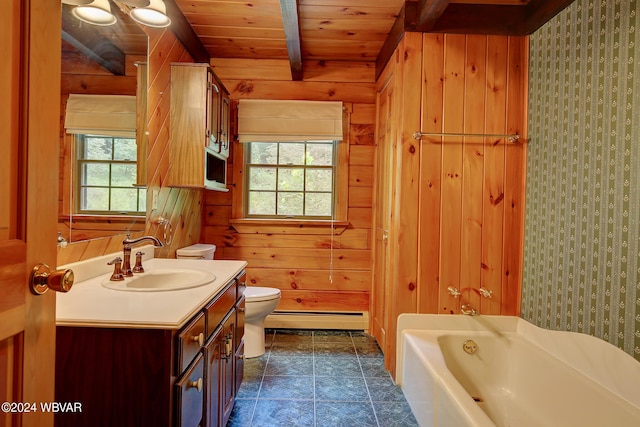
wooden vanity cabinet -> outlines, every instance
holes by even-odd
[[[242,347],[236,342],[243,339],[237,332],[244,329],[244,316],[236,314],[244,303],[243,288],[237,286],[246,273],[242,272],[232,280],[179,330],[139,328],[114,328],[71,326],[58,326],[56,330],[56,379],[55,400],[59,402],[81,402],[83,412],[55,414],[55,426],[133,426],[137,427],[188,426],[224,426],[230,415],[242,376],[243,361]]]
[[[229,93],[207,64],[189,63],[172,63],[171,70],[170,125],[168,186],[177,187],[194,187],[203,188],[205,184],[205,147],[213,154],[223,159],[228,158],[230,120]]]

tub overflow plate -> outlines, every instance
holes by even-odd
[[[474,354],[478,349],[478,347],[476,343],[472,340],[465,340],[463,343],[463,350],[468,354]]]

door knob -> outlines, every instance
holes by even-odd
[[[39,264],[34,267],[31,273],[29,281],[31,292],[36,295],[42,295],[49,289],[59,292],[68,292],[72,287],[74,280],[74,274],[72,270],[68,269],[51,271],[48,265],[44,264]]]

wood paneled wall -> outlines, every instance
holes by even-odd
[[[371,240],[375,105],[374,67],[372,63],[353,64],[342,69],[331,63],[305,63],[305,79],[299,83],[290,81],[289,61],[211,59],[212,67],[230,93],[233,100],[253,98],[263,99],[339,100],[344,102],[348,112],[348,164],[338,166],[348,169],[348,227],[340,234],[331,235],[330,227],[321,228],[312,232],[285,226],[274,229],[243,227],[241,234],[230,223],[234,209],[234,198],[239,197],[233,185],[228,193],[206,191],[202,241],[217,245],[216,259],[242,259],[248,261],[248,280],[250,285],[274,287],[282,290],[282,297],[278,310],[350,312],[368,312],[371,275]],[[228,170],[229,183],[234,175],[233,170]]]
[[[156,257],[174,258],[177,249],[200,241],[202,211],[203,189],[171,188],[166,185],[169,167],[170,108],[171,84],[171,72],[170,63],[175,62],[193,62],[193,59],[171,30],[161,30],[146,28],[145,30],[149,36],[148,79],[149,84],[148,93],[148,152],[147,213],[146,234],[154,235],[162,240],[164,230],[156,221],[161,217],[170,221],[172,231],[171,242],[160,249],[156,249]]]
[[[170,30],[159,30],[146,28],[149,39],[148,72],[148,123],[149,141],[147,160],[148,164],[147,191],[147,216],[144,231],[132,233],[133,237],[143,235],[153,235],[163,240],[164,229],[155,222],[160,217],[170,220],[172,232],[170,244],[156,251],[156,257],[174,257],[177,249],[200,241],[203,190],[197,189],[169,188],[165,183],[168,173],[169,156],[168,144],[169,140],[170,68],[171,62],[193,62],[192,58]],[[64,249],[58,249],[58,265],[86,259],[122,250],[122,235],[90,240],[70,244]],[[133,83],[123,84],[126,89],[122,94],[136,95],[136,73],[134,67],[127,74]],[[93,81],[93,79],[85,78],[80,80],[66,79],[70,81]],[[155,193],[156,207],[151,205]],[[104,82],[104,78],[95,81]],[[99,87],[104,87],[106,83],[102,83]]]
[[[420,262],[419,278],[422,290],[419,295],[419,311],[437,313],[459,313],[461,304],[469,303],[483,314],[519,315],[522,266],[526,153],[526,123],[528,52],[528,37],[426,34],[423,38],[424,58],[422,104],[422,132],[441,132],[471,134],[519,134],[522,138],[512,143],[505,137],[423,137],[421,144],[420,229],[420,253],[430,254],[429,262]],[[450,285],[462,291],[460,298],[455,298],[446,291]],[[482,287],[492,292],[493,298],[483,298],[477,290]],[[428,289],[439,289],[436,294]]]
[[[123,222],[122,218],[116,220],[108,218],[103,219],[93,216],[80,218],[69,221],[71,209],[71,176],[72,164],[73,136],[66,133],[64,126],[66,106],[67,100],[70,94],[117,95],[136,95],[137,73],[135,63],[139,61],[147,61],[145,56],[130,55],[126,57],[125,76],[115,76],[99,65],[82,55],[65,51],[62,56],[61,79],[60,118],[59,198],[58,211],[59,218],[58,229],[66,239],[76,241],[106,237],[122,233],[127,230],[140,231],[144,230],[144,220],[129,219]]]
[[[389,215],[389,248],[375,241],[374,259],[386,259],[379,251],[388,251],[390,273],[376,270],[377,277],[388,277],[384,287],[377,282],[372,285],[381,297],[372,299],[372,330],[381,343],[389,371],[395,370],[396,320],[400,313],[460,313],[461,305],[468,303],[482,314],[519,315],[522,268],[526,150],[526,128],[528,37],[406,33],[383,77],[392,81],[378,81],[378,92],[382,94],[392,84],[395,100],[388,119],[398,129],[391,132],[392,156],[388,182],[377,181],[376,185],[391,186],[391,211]],[[412,135],[418,130],[425,133],[465,134],[465,136],[423,136],[419,142]],[[504,134],[520,134],[522,139],[511,143]],[[456,298],[448,292],[447,287],[457,288],[462,294]],[[492,298],[481,297],[480,287],[492,292]],[[384,226],[384,218],[375,218],[376,229]],[[501,136],[472,136],[475,134],[495,134]]]

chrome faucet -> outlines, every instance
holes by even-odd
[[[127,234],[127,237],[123,241],[123,256],[122,275],[129,277],[133,276],[133,272],[130,264],[131,250],[132,245],[145,241],[152,241],[155,247],[161,247],[163,246],[159,239],[153,236],[144,236],[137,238],[131,239],[130,234]],[[139,268],[142,268],[141,264]]]
[[[478,313],[476,309],[472,308],[470,304],[463,304],[461,307],[461,314],[466,315],[474,316],[478,315]]]

